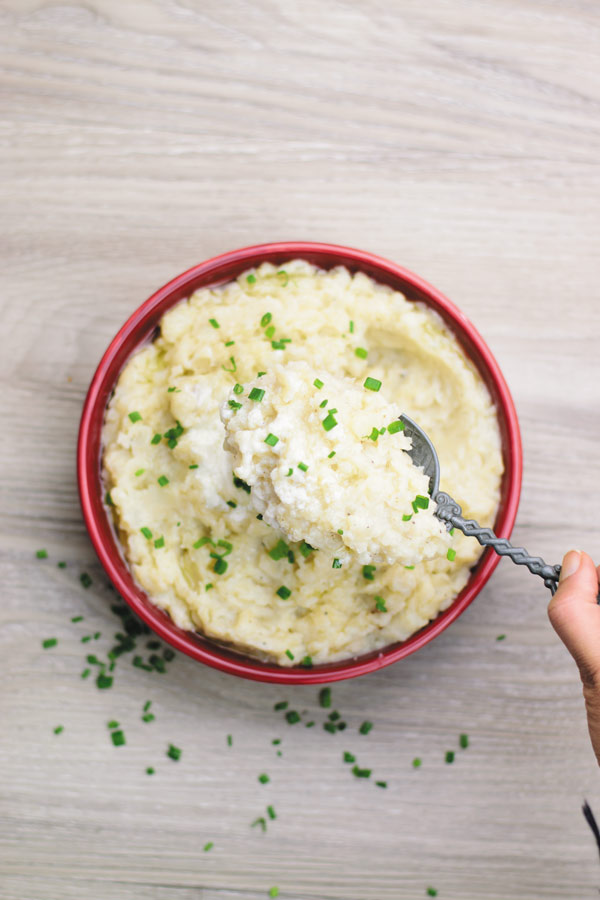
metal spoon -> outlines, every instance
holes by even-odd
[[[549,565],[540,557],[531,556],[524,548],[514,547],[507,539],[497,537],[491,529],[482,527],[474,520],[465,519],[462,515],[462,509],[448,494],[439,490],[440,465],[436,451],[430,439],[420,427],[405,414],[399,418],[404,424],[404,433],[412,440],[412,448],[407,451],[414,464],[423,468],[424,473],[429,477],[429,492],[432,499],[437,505],[435,515],[446,524],[448,529],[456,527],[468,536],[473,536],[484,546],[490,546],[499,556],[509,556],[515,564],[527,566],[531,572],[543,578],[545,586],[554,594],[557,588],[561,569],[560,565]]]

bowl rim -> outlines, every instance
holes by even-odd
[[[77,449],[77,476],[83,518],[98,558],[110,580],[123,599],[146,624],[175,649],[213,668],[251,680],[282,684],[317,684],[339,681],[377,671],[419,650],[448,628],[470,604],[488,581],[500,559],[489,547],[484,551],[466,585],[446,610],[404,642],[389,645],[369,654],[311,668],[282,667],[243,656],[193,633],[180,630],[164,612],[154,605],[125,569],[116,534],[111,544],[98,521],[98,496],[102,504],[103,491],[100,474],[101,446],[100,436],[107,400],[123,368],[124,362],[110,380],[107,395],[107,378],[115,364],[115,358],[127,349],[126,362],[146,341],[145,337],[131,341],[153,312],[164,312],[199,288],[190,286],[200,277],[215,274],[204,286],[220,284],[237,277],[231,273],[219,279],[219,273],[233,266],[241,271],[276,257],[289,259],[315,256],[328,257],[332,267],[351,264],[357,270],[380,273],[383,283],[399,282],[396,289],[406,293],[406,284],[432,302],[447,322],[453,322],[457,339],[463,338],[475,348],[480,361],[473,360],[481,376],[483,367],[494,386],[498,419],[506,428],[502,447],[507,479],[500,517],[496,522],[496,533],[502,537],[510,537],[518,509],[522,475],[522,448],[518,420],[512,396],[496,360],[476,328],[458,307],[441,292],[418,275],[398,264],[369,252],[336,244],[305,241],[284,241],[247,246],[220,254],[196,265],[176,276],[156,291],[133,312],[117,332],[101,358],[88,389],[81,417]],[[102,505],[103,514],[108,522],[106,507]]]

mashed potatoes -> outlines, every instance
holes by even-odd
[[[406,450],[410,449],[410,439],[403,435],[399,404],[389,405],[380,392],[381,382],[368,377],[363,384],[322,372],[316,378],[314,369],[303,361],[274,365],[269,372],[249,384],[243,392],[233,393],[222,406],[221,416],[226,426],[225,448],[233,454],[233,472],[252,488],[251,501],[266,523],[281,530],[288,541],[305,541],[314,548],[328,553],[337,568],[352,561],[363,564],[404,562],[405,566],[446,554],[451,542],[446,527],[434,517],[435,504],[428,497],[429,478],[412,461]]]
[[[362,540],[360,520],[346,530],[330,510],[309,519],[326,540],[318,551],[309,540],[291,541],[267,518],[268,496],[260,497],[259,473],[240,468],[248,477],[233,474],[233,455],[223,448],[226,435],[219,408],[230,400],[247,406],[252,386],[264,390],[265,379],[284,380],[298,366],[326,384],[347,386],[335,395],[324,388],[297,400],[308,408],[323,394],[340,425],[324,435],[338,455],[336,430],[350,428],[337,397],[372,378],[382,382],[381,396],[367,391],[374,427],[386,426],[382,397],[419,423],[435,443],[441,463],[441,487],[457,499],[467,515],[491,526],[497,506],[502,465],[498,424],[487,390],[452,336],[434,313],[360,273],[353,275],[341,267],[325,273],[298,259],[277,270],[268,263],[220,288],[202,290],[164,315],[159,338],[129,359],[107,409],[104,431],[104,475],[125,556],[139,585],[183,628],[198,630],[214,640],[283,665],[320,663],[356,655],[408,637],[449,605],[465,583],[482,548],[458,532],[450,538],[440,531],[430,536],[437,555],[422,562],[362,563],[362,553],[384,559],[382,534],[377,548]],[[318,456],[308,458],[309,445],[293,466],[290,482],[309,499]],[[393,453],[387,441],[404,440],[401,433],[385,433],[365,453]],[[435,521],[421,509],[413,518],[420,522]],[[427,494],[409,480],[411,493]],[[262,518],[252,501],[266,505]],[[332,563],[346,553],[340,569]],[[266,405],[260,415],[271,415]]]

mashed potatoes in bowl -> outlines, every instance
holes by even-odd
[[[417,504],[419,473],[405,472],[395,455],[403,453],[402,433],[386,430],[402,411],[419,423],[433,440],[441,460],[441,488],[456,498],[467,514],[487,525],[494,524],[503,467],[497,412],[476,369],[436,313],[362,274],[340,267],[326,271],[297,258],[277,267],[266,262],[222,286],[199,290],[162,316],[158,338],[131,356],[120,375],[104,418],[102,468],[113,519],[129,569],[148,597],[178,625],[250,656],[286,667],[316,665],[355,657],[408,638],[449,606],[466,583],[482,548],[461,534],[448,535],[427,509]],[[258,427],[277,438],[277,477],[259,487],[259,464],[242,440],[246,406],[255,407],[264,421]],[[302,428],[278,434],[272,425],[287,405],[269,411],[269,392],[296,388],[297,422],[320,409]],[[390,498],[380,518],[369,506],[369,492],[361,477],[362,457],[390,476]],[[354,468],[357,486],[356,502],[345,503],[330,482],[343,464]],[[364,539],[364,522],[370,515],[384,523],[374,543]],[[319,441],[311,441],[316,421],[327,441],[328,455],[322,459]],[[363,456],[353,456],[346,445],[349,432]],[[298,516],[298,503],[312,504],[311,512]],[[328,430],[323,423],[331,414],[338,424]],[[368,380],[381,386],[377,391],[363,388]],[[406,526],[419,533],[411,545]],[[394,546],[404,547],[399,558],[394,558]],[[259,403],[250,394],[265,390]]]

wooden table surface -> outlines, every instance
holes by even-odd
[[[0,897],[6,900],[260,900],[276,885],[283,900],[415,900],[434,887],[440,900],[585,899],[599,896],[598,852],[579,809],[585,796],[600,814],[600,781],[588,741],[576,671],[546,620],[547,594],[540,581],[504,561],[478,599],[454,626],[418,654],[380,673],[333,687],[333,703],[349,724],[344,734],[328,735],[314,688],[281,689],[238,680],[177,656],[164,676],[119,663],[111,691],[80,678],[87,652],[107,653],[118,624],[109,608],[110,594],[81,522],[75,478],[75,444],[81,405],[95,366],[113,334],[137,305],[173,275],[220,251],[266,240],[302,238],[360,246],[400,262],[435,283],[472,318],[496,354],[514,394],[522,428],[525,463],[522,500],[514,539],[555,563],[572,545],[600,555],[598,448],[600,440],[600,306],[597,286],[600,131],[599,8],[588,0],[399,0],[284,3],[199,0],[1,0],[2,215],[1,491],[1,690]],[[316,716],[317,728],[290,727],[272,705],[281,699]],[[370,781],[354,779],[341,758],[346,749],[375,771]],[[114,748],[106,722],[119,720],[128,743]],[[265,833],[251,824],[269,805],[278,812]],[[184,750],[177,764],[164,755],[169,742]],[[144,701],[152,700],[155,722],[141,722]],[[375,723],[368,737],[356,730],[365,718]],[[468,750],[457,748],[462,731],[471,737]],[[86,590],[78,579],[85,570],[94,581]],[[47,637],[59,638],[56,648],[41,649]]]

